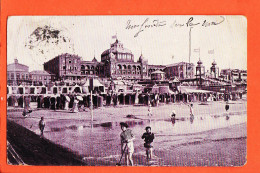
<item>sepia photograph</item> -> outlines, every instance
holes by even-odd
[[[195,167],[199,166],[230,167],[244,166],[247,162],[247,20],[245,16],[239,15],[115,15],[106,16],[99,15],[95,16],[9,16],[7,22],[7,98],[6,132],[7,152],[7,165],[56,166],[167,166],[178,167],[182,166]]]

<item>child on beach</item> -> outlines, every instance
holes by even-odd
[[[135,138],[131,130],[129,128],[128,130],[128,125],[126,123],[122,122],[119,124],[121,125],[121,129],[122,131],[120,135],[121,141],[121,149],[122,155],[125,154],[125,156],[126,162],[128,167],[130,161],[130,165],[133,166],[133,162],[132,155],[133,155],[134,149],[133,141]]]
[[[43,136],[43,132],[45,127],[44,117],[41,117],[41,120],[39,122],[39,128],[41,132],[41,138]]]
[[[145,128],[146,132],[142,135],[142,139],[144,139],[145,143],[144,142],[144,146],[146,149],[147,161],[152,158],[152,147],[153,149],[152,143],[154,139],[154,135],[155,134],[151,133],[151,128],[152,127],[148,126]]]
[[[151,117],[152,115],[152,108],[150,103],[148,106],[148,116]]]

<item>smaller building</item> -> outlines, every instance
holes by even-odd
[[[14,63],[10,64],[7,65],[7,84],[10,85],[19,85],[21,84],[26,85],[30,85],[31,83],[30,79],[29,78],[29,67],[25,65],[18,63],[18,59],[16,57],[14,60]]]
[[[55,81],[55,75],[53,74],[51,74],[45,71],[35,70],[37,71],[33,71],[29,73],[29,76],[32,82],[32,84],[36,86],[37,85],[39,86],[44,85],[48,85],[50,82]]]
[[[223,80],[224,81],[231,81],[232,77],[231,72],[233,70],[229,69],[222,69],[220,73],[220,74],[219,78]]]
[[[176,77],[180,80],[189,78],[193,78],[194,76],[194,64],[192,63],[182,62],[177,63],[171,64],[166,66],[165,71],[166,78],[170,79],[174,79]]]
[[[164,81],[165,79],[165,73],[159,70],[152,72],[151,75],[151,80],[158,81]]]
[[[240,77],[242,81],[243,82],[247,82],[247,70],[241,70],[240,73]]]

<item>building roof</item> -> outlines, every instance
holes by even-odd
[[[92,61],[93,62],[97,62],[97,59],[94,57]]]
[[[120,53],[127,53],[132,54],[131,50],[128,49],[123,47],[123,45],[118,39],[112,44],[111,45],[110,49],[105,50],[101,55],[101,56],[104,55],[108,54],[112,52],[113,53],[117,52]]]
[[[157,70],[151,73],[152,74],[163,74],[165,73],[159,70]]]
[[[18,60],[17,59],[13,60],[16,61],[14,63],[10,64],[7,65],[7,71],[19,71],[28,72],[29,71],[29,67],[25,65],[18,63]]]
[[[140,62],[148,62],[148,60],[141,54],[138,60]]]
[[[55,75],[53,74],[52,74],[46,71],[38,70],[34,70],[36,71],[31,71],[30,74],[41,75]]]
[[[165,66],[168,67],[176,66],[185,65],[195,65],[193,63],[183,62],[184,61],[176,63],[175,63],[167,65]]]

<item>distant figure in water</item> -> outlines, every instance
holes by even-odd
[[[142,135],[142,139],[146,140],[145,141],[144,146],[146,149],[147,161],[149,161],[149,159],[152,159],[152,147],[153,149],[152,143],[154,139],[154,135],[151,131],[151,127],[149,126],[148,126],[145,128],[146,132]]]
[[[193,111],[193,104],[189,104],[191,105],[188,105],[190,109],[190,116],[194,116]]]
[[[41,120],[39,122],[39,128],[41,132],[41,138],[43,136],[43,132],[45,127],[44,117],[41,117]]]
[[[152,113],[152,108],[150,103],[148,106],[148,115],[150,118],[153,114]]]
[[[170,117],[172,118],[170,119],[175,119],[176,115],[176,114],[175,110],[173,110]]]
[[[229,118],[228,114],[229,106],[228,102],[226,102],[225,109],[227,113],[226,116],[226,120],[230,119]]]

